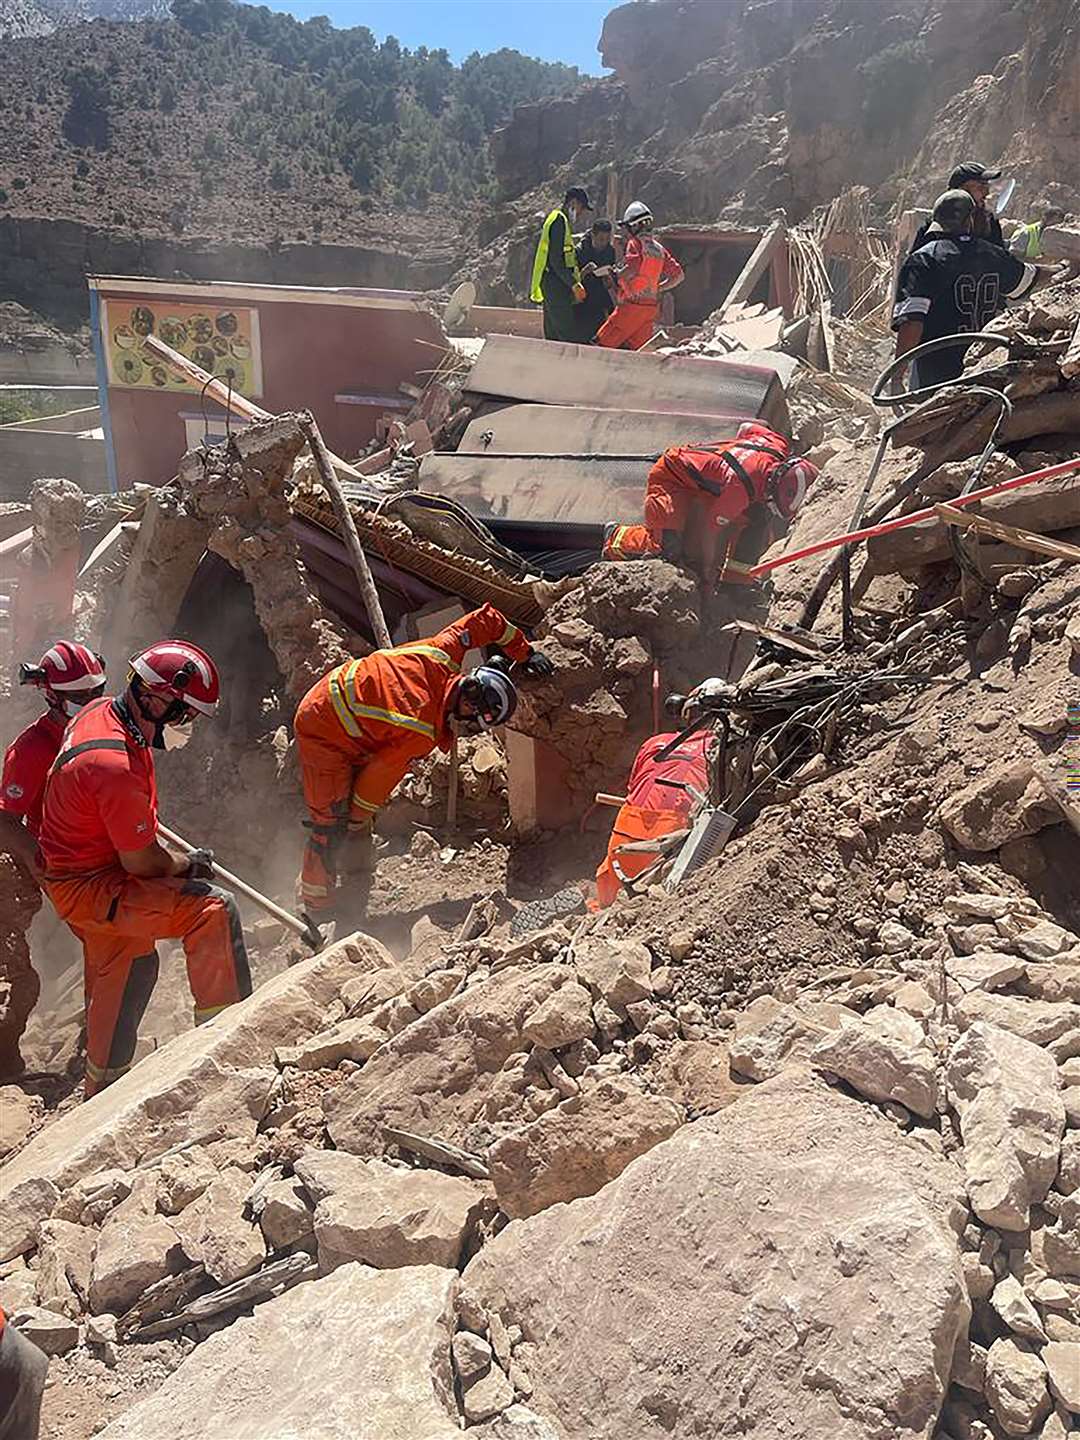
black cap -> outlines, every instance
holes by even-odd
[[[954,169],[949,178],[949,189],[959,188],[969,181],[977,181],[988,182],[999,179],[1003,173],[1001,169],[991,169],[978,162],[968,162],[962,163]]]
[[[934,223],[946,231],[957,231],[963,228],[976,210],[975,202],[968,191],[958,188],[951,188],[938,197],[934,205],[932,218]]]
[[[565,193],[564,201],[577,200],[584,209],[591,212],[593,208],[590,201],[586,190],[581,187],[574,186],[569,188]]]

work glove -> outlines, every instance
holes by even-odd
[[[185,872],[186,876],[191,879],[208,880],[213,877],[213,870],[214,852],[207,848],[201,848],[194,851],[189,855],[187,868]]]
[[[487,667],[497,670],[508,676],[512,673],[514,663],[504,652],[493,647],[484,662]]]
[[[521,666],[522,673],[531,678],[536,679],[547,678],[555,674],[555,665],[548,657],[537,651],[533,650]]]
[[[573,303],[578,304],[584,302],[587,297],[587,293],[585,287],[580,284],[575,284],[572,288]]]

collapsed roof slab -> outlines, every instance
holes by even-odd
[[[617,350],[506,335],[487,338],[464,387],[470,394],[556,405],[582,406],[603,409],[709,414],[761,419],[790,434],[790,422],[782,381],[771,364],[749,364],[727,358],[692,357]]]
[[[649,410],[618,410],[535,404],[496,405],[484,405],[465,430],[458,453],[569,455],[573,456],[610,455],[657,456],[671,445],[708,441],[732,435],[745,416],[679,412],[659,413]]]
[[[420,488],[456,501],[480,520],[543,521],[556,523],[603,524],[612,521],[631,523],[639,520],[651,455],[634,459],[545,457],[539,460],[500,455],[481,456],[457,453],[430,453],[420,462]]]

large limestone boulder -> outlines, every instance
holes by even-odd
[[[100,1440],[326,1440],[460,1440],[450,1365],[454,1289],[459,1281],[452,1270],[429,1266],[380,1271],[349,1263],[330,1276],[297,1286],[204,1341],[158,1390],[100,1432]]]
[[[991,994],[976,990],[962,997],[954,1012],[957,1023],[962,1027],[981,1021],[1020,1036],[1035,1045],[1045,1046],[1080,1027],[1080,1005],[1007,995]]]
[[[633,1160],[673,1134],[683,1121],[683,1110],[669,1098],[648,1095],[630,1081],[615,1077],[603,1080],[538,1117],[533,1123],[500,1139],[489,1151],[488,1160],[499,1204],[513,1219],[533,1215],[549,1206],[593,1194],[619,1174]]]
[[[95,1248],[89,1287],[90,1310],[95,1314],[123,1314],[154,1283],[184,1268],[184,1258],[177,1233],[152,1207],[152,1182],[148,1182],[113,1210],[102,1227]]]
[[[148,1056],[117,1082],[47,1127],[0,1172],[0,1259],[32,1248],[37,1224],[49,1216],[56,1198],[50,1186],[65,1190],[81,1178],[115,1167],[128,1170],[183,1141],[219,1137],[253,1137],[278,1073],[271,1063],[275,1047],[317,1032],[324,1026],[326,1011],[350,977],[393,964],[383,947],[366,936],[353,935],[271,979],[246,1000],[222,1012],[209,1023],[177,1037]]]
[[[474,1181],[433,1171],[393,1166],[379,1159],[364,1160],[350,1154],[314,1151],[295,1162],[296,1175],[315,1204],[313,1227],[324,1272],[354,1260],[380,1268],[422,1265],[457,1267],[466,1241],[485,1206],[490,1206],[489,1189]]]
[[[973,1209],[984,1223],[1019,1232],[1028,1229],[1031,1205],[1043,1200],[1057,1173],[1065,1116],[1057,1065],[1048,1053],[1021,1037],[980,1021],[970,1026],[951,1049],[946,1067],[949,1095],[959,1111],[967,1189]]]
[[[521,1327],[529,1343],[530,1406],[566,1437],[613,1440],[664,1434],[674,1439],[741,1434],[763,1440],[828,1437],[832,1440],[931,1440],[959,1340],[971,1316],[955,1234],[966,1216],[957,1172],[871,1109],[794,1070],[755,1089],[720,1114],[689,1125],[631,1165],[597,1195],[511,1224],[471,1261],[463,1277],[488,1310]]]
[[[527,970],[509,969],[465,990],[414,1021],[380,1047],[360,1071],[329,1094],[324,1104],[329,1132],[335,1146],[361,1154],[380,1155],[383,1149],[383,1127],[388,1125],[461,1144],[467,1143],[469,1126],[482,1116],[484,1103],[495,1076],[511,1054],[530,1048],[523,1034],[524,1025],[555,990],[566,983],[575,983],[575,972],[567,966],[545,965]]]

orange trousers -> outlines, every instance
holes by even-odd
[[[645,345],[652,337],[659,312],[659,305],[625,302],[618,305],[597,332],[596,343],[604,348],[622,348],[636,350]]]
[[[610,906],[622,891],[622,883],[614,868],[615,862],[626,878],[632,879],[644,871],[658,859],[657,854],[636,852],[619,855],[620,847],[627,842],[653,840],[681,828],[687,821],[677,811],[645,809],[631,804],[624,804],[618,812],[611,835],[605,860],[596,872],[597,897],[589,907],[595,911]]]
[[[336,853],[345,837],[355,776],[364,757],[355,740],[347,735],[329,700],[328,677],[324,677],[300,703],[293,723],[304,798],[311,818],[298,887],[298,896],[301,907],[313,912],[330,910],[334,905],[337,882]]]
[[[181,939],[185,951],[189,986],[194,1000],[196,1025],[252,992],[251,979],[239,913],[233,895],[205,881],[176,877],[145,879],[129,875],[119,867],[84,876],[45,881],[54,908],[83,944],[87,1047],[85,1094],[89,1098],[130,1069],[139,1026],[157,979],[159,963],[155,943],[158,939]]]

